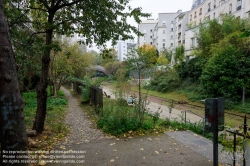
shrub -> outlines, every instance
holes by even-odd
[[[213,96],[217,97],[222,96],[226,98],[231,98],[229,99],[238,101],[241,97],[243,87],[246,87],[246,90],[248,90],[249,83],[249,70],[247,67],[250,63],[249,57],[244,57],[241,51],[232,46],[228,46],[224,48],[211,58],[207,64],[204,69],[201,77],[201,81],[202,85],[207,93]]]
[[[158,71],[151,80],[149,85],[145,86],[146,89],[159,91],[160,92],[166,92],[178,87],[180,84],[180,80],[177,72],[173,69],[169,69],[165,71]]]

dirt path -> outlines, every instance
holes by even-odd
[[[109,138],[101,131],[93,128],[93,124],[83,112],[83,111],[78,105],[77,101],[70,93],[67,89],[63,88],[62,89],[68,99],[68,112],[65,121],[70,127],[71,131],[64,141],[59,144],[55,148],[48,156],[50,157],[43,159],[47,161],[47,166],[59,166],[63,165],[72,166],[80,166],[84,165],[89,166],[135,166],[139,165],[152,166],[164,166],[162,165],[175,166],[179,165],[188,166],[196,166],[198,165],[209,166],[213,165],[211,161],[190,149],[184,144],[180,143],[166,134],[164,134],[153,136],[122,138],[119,139],[115,138]]]
[[[73,97],[68,89],[67,89],[63,87],[61,89],[64,93],[68,100],[68,111],[65,119],[65,123],[70,127],[70,132],[63,142],[62,142],[57,145],[64,145],[77,144],[91,141],[95,140],[99,140],[107,137],[102,131],[94,128],[94,125],[88,116],[83,111],[81,107],[80,109],[79,103],[76,98]]]

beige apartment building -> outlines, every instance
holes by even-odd
[[[157,20],[146,20],[139,24],[139,31],[145,34],[143,37],[139,37],[139,46],[145,43],[154,45],[159,51],[165,48],[173,51],[173,54],[176,47],[183,44],[185,48],[185,55],[187,59],[192,58],[192,52],[195,47],[197,47],[197,41],[195,35],[198,29],[198,25],[206,19],[219,19],[220,14],[231,14],[236,17],[243,18],[250,18],[250,0],[193,0],[193,4],[190,4],[191,10],[187,12],[183,12],[179,10],[175,13],[159,13]],[[170,64],[174,64],[173,59]]]
[[[192,51],[197,45],[197,42],[195,36],[196,31],[197,33],[197,28],[195,28],[195,26],[202,22],[205,19],[211,20],[214,19],[219,19],[220,14],[231,14],[235,16],[235,17],[244,18],[249,18],[250,16],[250,1],[248,0],[193,0],[193,3],[191,11],[189,13],[188,25],[192,25],[192,28],[189,28],[185,33],[185,53],[187,58],[189,58]]]

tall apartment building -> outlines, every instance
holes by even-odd
[[[136,47],[137,45],[137,43],[132,40],[128,40],[122,41],[124,40],[120,40],[116,42],[118,43],[114,46],[114,48],[117,52],[118,56],[118,58],[120,62],[125,60],[127,57],[127,55],[131,49]]]
[[[160,51],[165,48],[170,49],[174,48],[175,44],[175,29],[176,31],[175,23],[175,19],[181,12],[181,10],[179,10],[175,13],[159,13],[158,16],[157,20],[150,19],[142,21],[139,25],[139,31],[145,35],[140,37],[139,38],[139,46],[143,45],[144,44],[149,44],[153,45]]]
[[[188,15],[189,15],[188,24],[193,26],[195,27],[191,29],[188,29],[185,33],[185,53],[188,58],[193,49],[197,46],[197,42],[195,37],[195,33],[196,33],[198,29],[195,26],[202,22],[205,19],[211,20],[214,19],[219,19],[220,15],[223,14],[231,14],[235,16],[235,17],[244,18],[250,18],[250,1],[248,0],[193,0],[193,3],[192,8]]]
[[[145,35],[139,38],[139,46],[145,43],[154,45],[160,52],[164,48],[169,49],[175,52],[175,48],[183,44],[185,48],[185,55],[187,59],[191,58],[191,53],[194,48],[197,47],[197,41],[194,34],[198,32],[198,25],[206,19],[210,20],[215,19],[219,19],[221,14],[231,14],[236,17],[243,18],[250,18],[250,0],[194,0],[190,11],[186,12],[179,11],[175,13],[159,13],[157,21],[151,19],[143,21],[139,24],[139,31]],[[172,59],[171,63],[174,63]]]
[[[184,44],[185,44],[185,32],[188,28],[187,29],[188,17],[188,12],[183,12],[179,14],[175,19],[175,24],[176,28],[174,29],[176,29],[175,34],[175,45],[176,47],[181,45]]]
[[[158,21],[159,20],[150,19],[146,19],[148,20],[144,20],[139,24],[138,28],[140,32],[144,34],[143,36],[139,36],[138,39],[138,43],[139,41],[138,45],[140,46],[144,44],[153,44],[153,39],[154,29]]]

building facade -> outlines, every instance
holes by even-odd
[[[125,60],[126,58],[127,60],[127,55],[131,49],[135,48],[137,45],[137,43],[132,40],[128,40],[122,41],[124,40],[120,40],[116,42],[118,43],[114,46],[114,48],[117,52],[119,61],[121,62]]]
[[[142,35],[144,36],[139,36],[138,39],[138,45],[140,46],[144,44],[153,44],[154,40],[153,36],[157,36],[156,35],[156,34],[154,35],[154,30],[156,25],[158,21],[159,20],[150,19],[146,19],[148,20],[143,20],[138,26],[139,31],[144,34]]]
[[[149,20],[143,21],[139,26],[139,31],[145,34],[143,35],[145,36],[139,37],[139,46],[145,43],[154,45],[159,51],[165,48],[175,52],[175,48],[183,44],[185,48],[185,55],[187,59],[192,58],[192,51],[197,45],[197,41],[195,35],[198,31],[198,25],[205,20],[217,19],[221,22],[220,17],[223,14],[230,14],[236,17],[241,18],[250,18],[250,0],[194,0],[190,11],[186,12],[183,12],[180,10],[175,13],[158,13],[158,20]],[[174,63],[172,59],[171,64]]]

